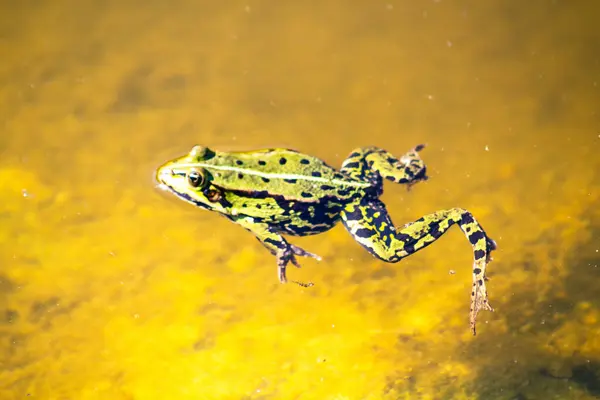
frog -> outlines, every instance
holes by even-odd
[[[385,180],[404,185],[409,189],[418,183],[429,179],[426,166],[420,155],[426,145],[420,144],[398,157],[377,146],[362,147],[352,150],[338,170],[321,159],[292,149],[271,148],[241,152],[221,151],[197,144],[186,154],[166,162],[157,168],[155,178],[160,188],[199,208],[216,212],[250,232],[276,259],[278,281],[287,283],[286,267],[290,264],[300,268],[299,257],[307,257],[321,260],[321,257],[289,242],[284,236],[307,236],[326,232],[341,222],[352,237],[371,255],[384,262],[395,263],[427,247],[438,239],[453,225],[458,225],[470,243],[473,253],[471,301],[469,317],[471,331],[475,336],[477,315],[482,310],[494,311],[488,302],[486,267],[492,259],[490,254],[498,247],[470,211],[458,207],[436,211],[399,227],[395,226],[381,198]],[[303,286],[312,286],[301,282],[293,281]]]

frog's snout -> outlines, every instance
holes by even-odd
[[[163,184],[167,182],[174,174],[174,170],[170,167],[164,166],[157,169],[155,178],[158,182]]]

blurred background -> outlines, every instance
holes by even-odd
[[[305,1],[56,1],[3,2],[0,22],[0,399],[21,399],[592,399],[600,397],[600,216],[598,204],[600,195],[600,35],[597,2],[546,0]],[[354,147],[377,145],[399,156],[418,143],[429,145],[422,153],[431,179],[411,189],[387,183],[383,199],[398,227],[431,212],[457,206],[469,209],[499,245],[488,271],[490,301],[497,311],[480,313],[477,337],[470,334],[468,322],[472,250],[456,227],[430,247],[394,265],[375,260],[340,226],[319,236],[289,239],[295,244],[323,256],[323,261],[302,258],[303,269],[289,269],[289,279],[315,282],[314,288],[278,284],[274,259],[248,232],[213,213],[199,210],[157,190],[153,175],[158,165],[201,144],[225,151],[282,146],[314,155],[337,167]]]

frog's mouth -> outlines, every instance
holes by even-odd
[[[157,186],[157,188],[163,191],[174,194],[181,199],[193,205],[203,209],[210,210],[210,208],[204,203],[196,199],[190,195],[186,193],[177,191],[175,188],[161,181]]]
[[[156,185],[156,186],[159,190],[170,193],[177,194],[177,192],[170,186],[164,183],[161,182]]]
[[[172,186],[167,183],[170,178],[171,178],[172,174],[171,170],[165,169],[162,167],[156,171],[155,175],[155,179],[157,183],[156,187],[161,190],[166,192],[177,193]]]

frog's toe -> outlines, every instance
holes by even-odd
[[[317,259],[319,261],[323,260],[321,259],[323,258],[318,255],[313,253],[308,252],[301,248],[293,245],[291,245],[294,255],[302,256],[305,257],[309,257]]]
[[[278,253],[277,256],[278,272],[279,280],[282,284],[287,282],[286,272],[286,267],[290,262],[299,269],[301,266],[295,256],[295,252],[293,248],[289,248],[285,250]]]
[[[474,292],[474,296],[472,297],[470,313],[470,323],[472,332],[475,336],[476,332],[475,325],[476,327],[477,316],[480,311],[485,310],[493,312],[494,310],[489,303],[487,296],[487,292],[483,283],[482,285],[478,285]]]
[[[317,260],[321,260],[321,257],[315,254],[306,251],[299,247],[293,245],[289,245],[286,249],[277,253],[278,274],[280,283],[287,283],[286,270],[287,265],[291,262],[291,263],[298,268],[302,268],[296,257],[297,256],[302,256],[316,258]]]
[[[297,265],[297,261],[295,259],[293,254],[288,250],[277,253],[278,276],[281,283],[287,283],[286,270],[287,264],[291,261],[295,265]]]
[[[291,256],[290,260],[295,267],[300,268],[301,268],[301,267],[300,263],[299,263],[294,255],[291,255]]]
[[[285,283],[287,282],[286,271],[286,266],[287,262],[284,263],[280,260],[278,260],[278,276],[280,283]]]

